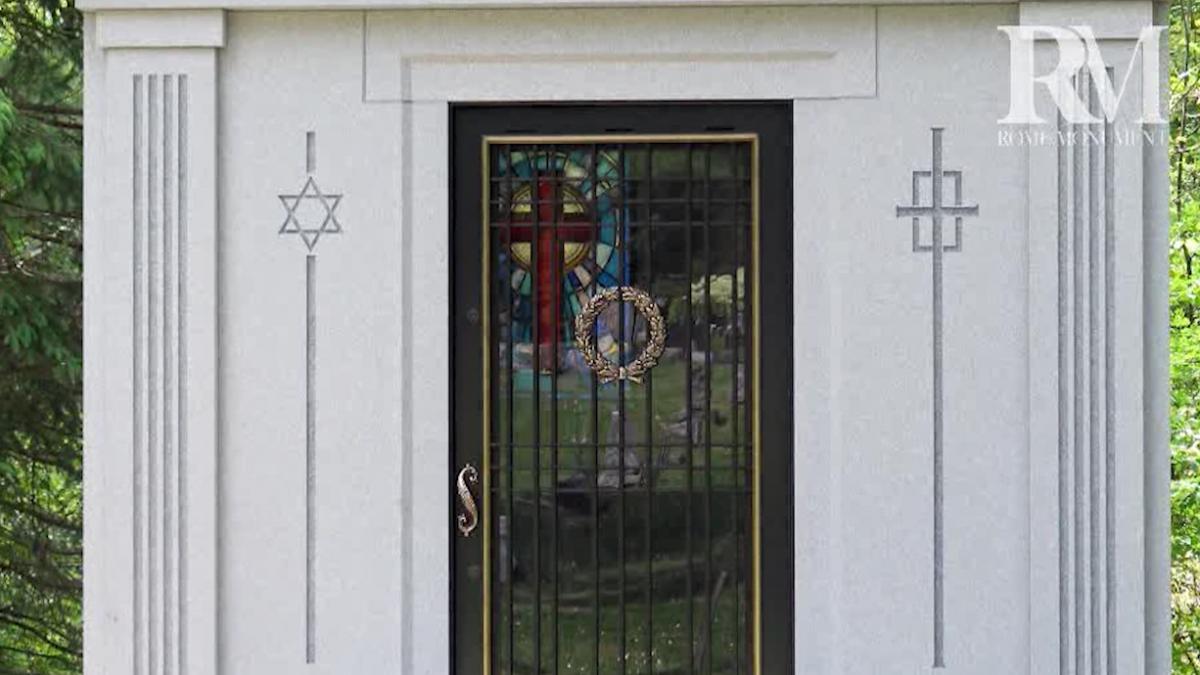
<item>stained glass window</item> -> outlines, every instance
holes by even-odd
[[[535,331],[547,357],[553,350],[550,343],[573,341],[573,320],[590,297],[589,288],[615,286],[628,277],[627,258],[616,254],[629,234],[622,230],[627,219],[620,209],[619,186],[623,170],[613,153],[576,148],[560,150],[548,149],[513,150],[497,157],[496,189],[499,212],[493,222],[508,241],[497,270],[501,281],[508,284],[514,293],[510,329],[516,342],[532,343]],[[598,343],[602,352],[616,351],[615,331],[601,320]],[[558,355],[559,361],[572,357],[569,352]],[[535,274],[542,280],[535,285]],[[535,287],[541,298],[535,298]]]

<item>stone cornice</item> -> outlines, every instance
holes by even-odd
[[[100,49],[119,48],[220,48],[225,45],[225,22],[224,11],[219,9],[194,9],[178,10],[146,9],[142,11],[103,11],[97,13],[96,34],[96,44]]]
[[[1011,0],[876,0],[869,2],[858,0],[696,0],[80,0],[76,6],[83,11],[120,10],[203,9],[254,10],[323,10],[460,9],[585,8],[703,6],[763,6],[936,5],[1019,4]]]

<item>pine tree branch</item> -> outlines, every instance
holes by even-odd
[[[40,123],[61,129],[78,132],[83,132],[83,125],[80,123],[67,121],[52,117],[36,115],[30,115]]]
[[[82,284],[82,279],[78,276],[67,276],[60,274],[32,270],[28,264],[28,260],[10,259],[14,270],[23,277],[36,282],[62,286],[77,287]]]
[[[31,671],[25,670],[13,670],[8,668],[4,666],[0,666],[0,675],[45,675],[41,673],[36,673]]]
[[[0,561],[0,572],[6,572],[23,580],[32,586],[42,591],[61,593],[74,596],[82,591],[82,581],[78,579],[70,579],[63,577],[56,579],[45,578],[38,575],[28,567],[21,567],[10,562]]]
[[[82,472],[77,461],[78,452],[72,451],[65,451],[60,454],[33,452],[21,447],[17,444],[8,444],[1,452],[9,452],[32,463],[57,469],[74,480],[82,480]]]
[[[58,636],[68,640],[68,644],[63,644],[51,639],[47,633],[56,633],[39,621],[34,625],[35,618],[9,613],[0,609],[0,622],[15,627],[36,638],[46,645],[64,654],[82,656],[81,650],[71,646],[68,637],[58,632]],[[0,644],[0,649],[13,649]],[[39,654],[44,657],[51,659],[51,655]],[[60,654],[57,658],[63,658]]]
[[[73,659],[59,654],[52,654],[0,644],[0,652],[8,652],[22,655],[28,658],[37,660],[53,662],[65,667],[74,668],[78,666],[77,659]]]
[[[45,555],[49,560],[53,560],[57,557],[69,559],[60,564],[78,567],[78,560],[83,554],[83,550],[79,547],[67,549],[61,548],[57,546],[47,538],[34,538],[13,530],[0,527],[0,535],[10,543],[24,550],[28,551],[33,555]]]
[[[47,217],[76,221],[82,221],[82,212],[65,212],[48,210],[30,206],[7,199],[0,199],[0,204],[17,209],[29,214]]]
[[[82,535],[82,523],[45,511],[29,505],[5,499],[0,499],[0,508],[24,514],[45,525],[65,530]]]
[[[82,117],[84,111],[80,108],[68,107],[64,106],[40,104],[22,101],[13,101],[14,107],[19,111],[28,113],[49,114],[63,116]]]

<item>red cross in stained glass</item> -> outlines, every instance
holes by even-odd
[[[511,250],[512,257],[534,274],[532,295],[536,314],[536,340],[538,344],[538,364],[541,371],[557,371],[558,365],[554,344],[563,337],[562,320],[564,313],[562,303],[562,283],[564,248],[569,243],[589,243],[593,240],[594,226],[582,200],[576,195],[568,195],[562,184],[553,177],[539,177],[536,184],[537,192],[531,208],[524,213],[517,213],[514,204],[510,221],[495,223],[501,227],[501,241],[512,244],[536,242],[536,253],[531,253],[524,262]],[[536,208],[536,220],[531,216]]]

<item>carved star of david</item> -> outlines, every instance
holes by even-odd
[[[323,234],[336,234],[342,231],[336,215],[336,210],[342,198],[342,194],[327,194],[322,192],[312,176],[309,175],[300,193],[292,195],[278,195],[286,211],[285,219],[278,234],[298,234],[311,252]],[[322,207],[324,214],[319,223],[303,222],[297,210],[305,200],[315,200]]]

